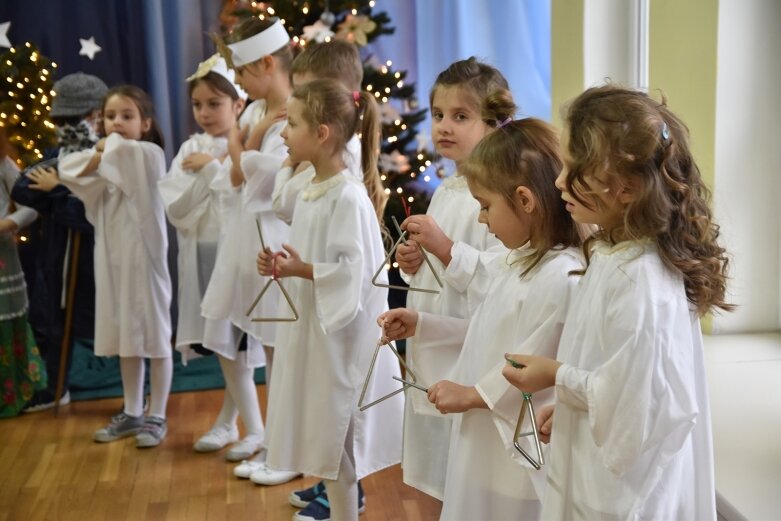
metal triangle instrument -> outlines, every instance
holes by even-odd
[[[293,322],[298,320],[299,316],[296,308],[287,291],[278,278],[272,275],[266,283],[245,314],[253,322]],[[288,317],[249,317],[257,306],[264,295],[273,283],[276,283],[288,306],[293,315]],[[256,218],[256,224],[262,249],[265,251],[266,247],[259,221]]]
[[[416,384],[417,379],[413,371],[407,365],[402,357],[390,341],[384,342],[381,338],[377,343],[372,359],[360,396],[358,404],[359,410],[363,411],[405,390],[411,385]],[[379,351],[384,345],[388,346],[404,368],[407,380],[402,387],[384,396],[364,405],[365,396],[370,383]],[[391,378],[398,379],[396,377]]]
[[[407,232],[401,229],[395,216],[391,216],[392,220],[396,229],[399,234],[399,238],[394,244],[386,256],[383,262],[374,275],[371,281],[374,286],[405,291],[414,291],[437,294],[441,291],[434,289],[418,288],[410,286],[402,286],[382,283],[377,280],[383,271],[390,262],[398,246],[406,241]],[[442,288],[443,284],[440,278],[430,260],[424,248],[418,244],[418,248],[422,255],[425,262],[431,271],[439,287]]]
[[[539,439],[538,433],[532,400],[532,395],[529,393],[523,393],[523,401],[520,412],[513,439],[514,446],[519,453],[524,456],[529,463],[538,471],[544,465],[544,461],[541,443]],[[519,443],[518,439],[532,435],[537,454],[537,460],[533,459]],[[521,432],[523,421],[527,412],[529,414],[531,426],[531,431],[522,433]]]

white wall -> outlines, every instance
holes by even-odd
[[[606,79],[624,85],[642,89],[647,89],[648,67],[647,19],[648,9],[647,0],[586,0],[584,4],[584,43],[583,47],[584,61],[584,88],[605,84]]]
[[[730,294],[732,301],[740,306],[736,312],[714,317],[714,333],[767,331],[780,329],[779,300],[781,296],[781,184],[781,61],[781,3],[777,0],[720,0],[719,4],[714,211],[723,233],[723,243],[732,255]]]

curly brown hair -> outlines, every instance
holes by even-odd
[[[719,227],[714,221],[709,206],[710,192],[703,182],[699,169],[690,151],[688,127],[667,107],[664,96],[660,102],[641,92],[610,84],[585,90],[566,109],[565,118],[569,139],[567,151],[569,157],[566,189],[582,204],[592,208],[600,203],[582,194],[590,188],[586,177],[600,173],[613,185],[631,186],[636,188],[633,200],[626,205],[622,225],[616,229],[598,231],[584,246],[588,260],[589,244],[593,239],[606,239],[612,242],[649,238],[656,242],[663,264],[683,277],[687,297],[701,316],[716,307],[729,312],[735,306],[725,301],[728,259],[725,249],[718,244]]]

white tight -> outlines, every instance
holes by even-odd
[[[145,374],[144,358],[138,357],[120,357],[120,364],[124,402],[124,412],[129,415],[137,417],[143,415],[144,380]],[[171,386],[173,370],[172,357],[150,358],[150,391],[151,395],[149,415],[162,418],[166,418],[166,408]]]
[[[352,447],[353,443],[353,426],[351,421],[345,441],[345,447],[342,453],[339,472],[337,480],[324,480],[331,512],[331,519],[347,521],[358,521],[358,484]]]
[[[230,424],[235,423],[236,413],[241,417],[245,425],[247,435],[264,435],[263,421],[260,412],[260,408],[254,381],[254,368],[248,367],[240,361],[232,360],[217,354],[225,380],[226,389],[223,407],[218,418],[218,422],[224,419],[231,419]]]

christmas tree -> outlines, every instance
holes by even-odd
[[[42,159],[44,150],[56,144],[55,127],[48,118],[51,107],[51,100],[54,95],[52,75],[57,65],[41,54],[36,46],[28,42],[18,48],[12,47],[0,57],[0,126],[6,135],[12,149],[11,154],[21,168],[37,162]]]
[[[395,237],[396,233],[389,217],[394,216],[401,222],[409,212],[424,213],[428,205],[429,197],[426,185],[434,174],[433,156],[426,148],[427,137],[418,132],[418,125],[425,119],[426,109],[419,107],[414,84],[405,82],[406,71],[395,69],[391,61],[380,61],[372,54],[364,59],[364,72],[363,89],[374,94],[381,110],[383,138],[379,165],[382,179],[389,197],[386,213],[386,223]],[[250,16],[280,18],[296,45],[304,47],[311,42],[327,41],[332,38],[343,39],[364,47],[380,36],[394,33],[386,12],[374,13],[375,0],[282,0],[262,2],[248,2],[236,0],[225,0],[220,22],[223,32],[228,32],[240,19]]]

